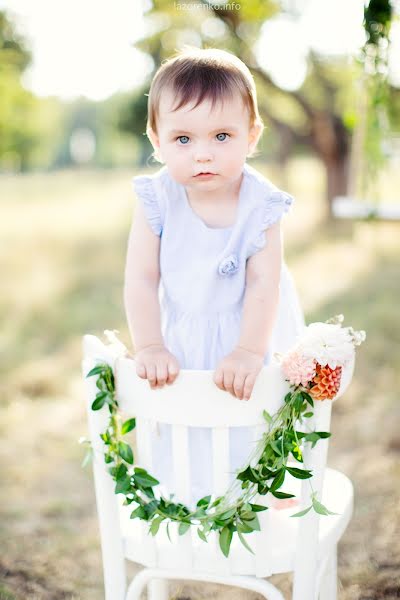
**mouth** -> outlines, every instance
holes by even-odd
[[[206,177],[215,176],[216,174],[212,172],[201,172],[194,176],[199,178],[203,177]]]

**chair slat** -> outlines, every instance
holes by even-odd
[[[174,480],[174,490],[180,501],[186,504],[190,504],[190,463],[189,454],[188,431],[188,427],[181,425],[172,425],[172,450],[173,458]]]
[[[212,429],[212,445],[213,467],[213,491],[217,496],[225,494],[229,484],[229,473],[230,469],[229,458],[229,427],[217,427]]]
[[[191,497],[190,474],[190,463],[189,450],[188,429],[186,426],[176,425],[172,425],[172,448],[174,476],[174,491],[180,501],[187,505],[190,503]],[[182,536],[178,536],[176,527],[177,540],[175,545],[179,564],[186,568],[192,568],[193,562],[193,554],[192,535],[191,528]]]
[[[151,435],[153,423],[151,419],[143,418],[136,418],[136,429],[137,459],[137,463],[151,473],[153,465],[153,461],[151,445]],[[155,567],[157,564],[157,548],[156,541],[153,536],[149,535],[148,527],[147,523],[141,522],[140,533],[141,543],[143,550],[149,558]]]

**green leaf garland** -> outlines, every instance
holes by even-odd
[[[173,493],[169,499],[162,496],[156,497],[153,488],[159,484],[158,480],[141,467],[134,465],[134,454],[130,445],[121,438],[136,427],[136,418],[131,418],[123,423],[118,408],[115,391],[115,380],[111,365],[99,364],[88,372],[87,377],[97,376],[96,386],[99,391],[91,406],[92,410],[101,410],[107,403],[110,415],[108,426],[100,436],[105,446],[104,459],[110,474],[115,482],[115,493],[125,495],[124,505],[134,505],[130,518],[138,518],[149,523],[149,533],[155,536],[164,521],[167,526],[167,534],[170,539],[169,525],[172,521],[178,524],[178,535],[184,535],[191,526],[197,527],[198,536],[207,543],[210,531],[218,532],[221,551],[228,557],[234,533],[238,535],[239,540],[248,551],[254,553],[243,536],[261,529],[257,513],[268,509],[268,507],[250,502],[258,495],[265,495],[269,492],[278,499],[293,498],[293,494],[279,491],[284,482],[287,473],[298,479],[311,479],[312,471],[287,465],[290,455],[299,463],[304,463],[299,441],[315,445],[319,440],[330,436],[330,432],[311,432],[306,434],[295,429],[296,423],[314,416],[310,409],[314,404],[309,394],[297,386],[291,386],[292,390],[285,395],[284,404],[273,417],[265,409],[263,413],[268,429],[258,442],[245,467],[236,471],[236,478],[224,495],[214,498],[209,495],[198,500],[195,510],[172,500]],[[301,517],[312,509],[320,515],[335,515],[317,500],[314,491],[311,495],[313,504],[291,517]],[[89,443],[88,454],[93,454],[89,441],[84,442]],[[239,490],[239,495],[232,496]]]

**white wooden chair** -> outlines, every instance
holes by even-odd
[[[339,471],[326,467],[329,438],[321,439],[312,449],[310,444],[304,444],[304,467],[313,470],[312,479],[300,480],[287,475],[282,490],[296,494],[300,501],[297,506],[279,510],[272,507],[258,514],[262,530],[245,536],[255,555],[246,550],[234,534],[229,556],[225,557],[220,550],[217,537],[210,534],[207,544],[199,539],[195,528],[191,528],[181,537],[170,524],[171,544],[162,525],[155,538],[148,533],[148,524],[138,519],[130,520],[132,506],[123,506],[124,495],[114,493],[115,484],[107,471],[103,456],[103,443],[99,435],[106,427],[109,413],[106,406],[96,412],[90,409],[96,393],[95,377],[85,378],[89,428],[89,434],[94,452],[93,467],[101,542],[106,600],[139,600],[146,585],[149,600],[168,600],[168,580],[191,580],[215,582],[256,591],[269,600],[284,600],[282,593],[265,578],[275,574],[293,572],[293,600],[337,600],[337,545],[351,518],[353,509],[353,487],[351,481]],[[212,428],[213,457],[213,488],[210,493],[223,494],[228,487],[229,457],[229,427],[252,425],[256,440],[267,425],[261,413],[264,408],[272,415],[279,409],[288,386],[276,364],[264,368],[259,375],[250,402],[236,401],[231,395],[218,389],[212,381],[212,371],[182,370],[174,384],[152,391],[147,381],[136,376],[134,360],[120,357],[115,363],[116,391],[120,408],[125,418],[136,416],[137,464],[152,473],[151,438],[151,422],[169,423],[172,427],[172,441],[175,478],[175,492],[180,501],[188,503],[191,477],[188,455],[188,437],[191,426],[204,426]],[[108,347],[94,336],[85,335],[83,370],[84,377],[95,364],[110,360]],[[307,419],[307,430],[330,431],[331,401],[315,402],[314,418]],[[323,504],[338,515],[319,516],[313,509],[303,517],[289,518],[295,513],[310,505],[310,482]],[[125,559],[144,565],[128,586]],[[355,362],[343,374],[338,397],[343,394],[351,379]],[[256,503],[269,505],[269,495],[255,498]]]

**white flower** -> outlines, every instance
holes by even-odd
[[[304,357],[313,358],[322,366],[328,366],[334,370],[337,366],[344,366],[351,360],[354,354],[354,348],[353,337],[350,333],[348,328],[343,328],[338,324],[315,322],[306,327],[299,341],[297,346]]]
[[[352,329],[354,328],[349,327],[349,333],[352,337],[354,345],[357,346],[364,342],[366,338],[366,333],[364,330],[356,331]]]

